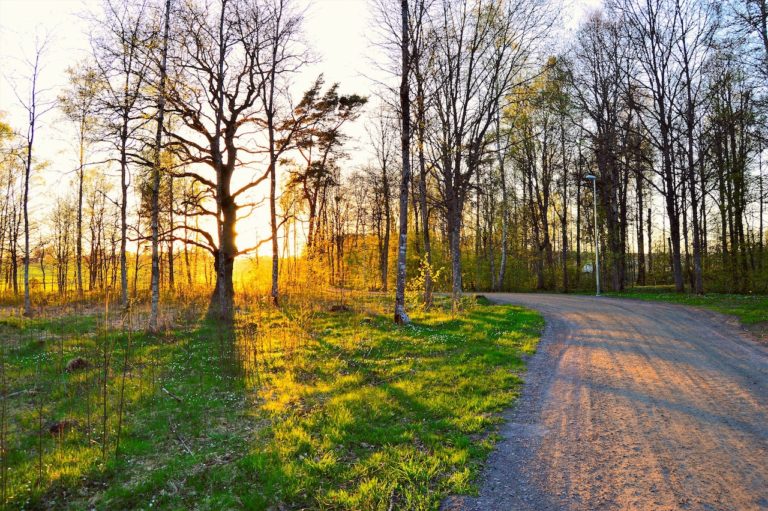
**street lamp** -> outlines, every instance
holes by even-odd
[[[588,180],[592,181],[593,187],[594,224],[595,244],[595,266],[596,288],[596,296],[600,296],[600,281],[599,258],[599,239],[597,217],[596,176],[589,174],[584,177]]]

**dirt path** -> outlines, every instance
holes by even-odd
[[[541,311],[548,322],[537,354],[530,362],[524,390],[516,408],[508,412],[499,447],[491,456],[484,472],[479,498],[446,501],[445,509],[488,511],[592,510],[768,510],[768,349],[749,340],[742,333],[708,313],[677,305],[593,297],[531,294],[489,294],[489,299],[518,304]]]

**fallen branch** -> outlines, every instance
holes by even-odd
[[[172,420],[169,417],[169,424],[170,428],[176,439],[182,447],[189,455],[193,455],[193,452],[178,432],[176,427]]]
[[[183,401],[181,398],[172,393],[164,387],[161,387],[161,390],[165,393],[170,397],[180,403],[184,402]]]
[[[31,394],[36,394],[36,390],[34,389],[25,389],[17,391],[5,395],[5,398],[9,398],[28,393]]]

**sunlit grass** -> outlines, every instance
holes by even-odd
[[[2,332],[14,339],[7,351],[9,393],[32,387],[40,391],[10,398],[10,496],[12,507],[78,509],[264,509],[281,503],[290,508],[367,510],[436,509],[444,495],[471,492],[480,462],[492,447],[500,411],[509,406],[519,391],[524,364],[521,355],[533,352],[543,322],[537,314],[516,307],[479,305],[454,318],[443,303],[429,312],[415,312],[413,325],[398,328],[391,323],[389,306],[380,297],[354,296],[349,312],[330,312],[328,304],[288,299],[282,311],[261,304],[241,308],[233,333],[200,319],[193,328],[175,328],[158,337],[118,330],[101,331],[102,320],[94,316],[47,319],[7,319]],[[108,381],[107,457],[102,458],[103,367],[98,358],[105,344],[111,348]],[[78,425],[60,436],[38,431],[42,415],[44,427],[53,420],[73,419]],[[119,457],[114,454],[124,360],[127,361]],[[75,355],[94,362],[88,370],[69,374],[60,370]],[[43,477],[38,481],[40,444],[43,449]]]
[[[637,287],[622,293],[605,293],[609,296],[624,297],[681,304],[701,307],[725,314],[735,315],[745,325],[751,325],[768,322],[768,295],[755,295],[710,293],[703,295],[699,295],[684,293],[675,293],[671,287],[651,287],[647,288]]]

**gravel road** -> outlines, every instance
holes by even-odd
[[[748,338],[742,331],[712,313],[677,305],[595,297],[535,294],[488,294],[491,300],[522,305],[540,311],[548,322],[536,355],[530,360],[524,390],[515,408],[507,412],[500,443],[484,469],[479,498],[447,499],[443,509],[474,511],[726,510],[731,511],[768,510],[768,349]]]

